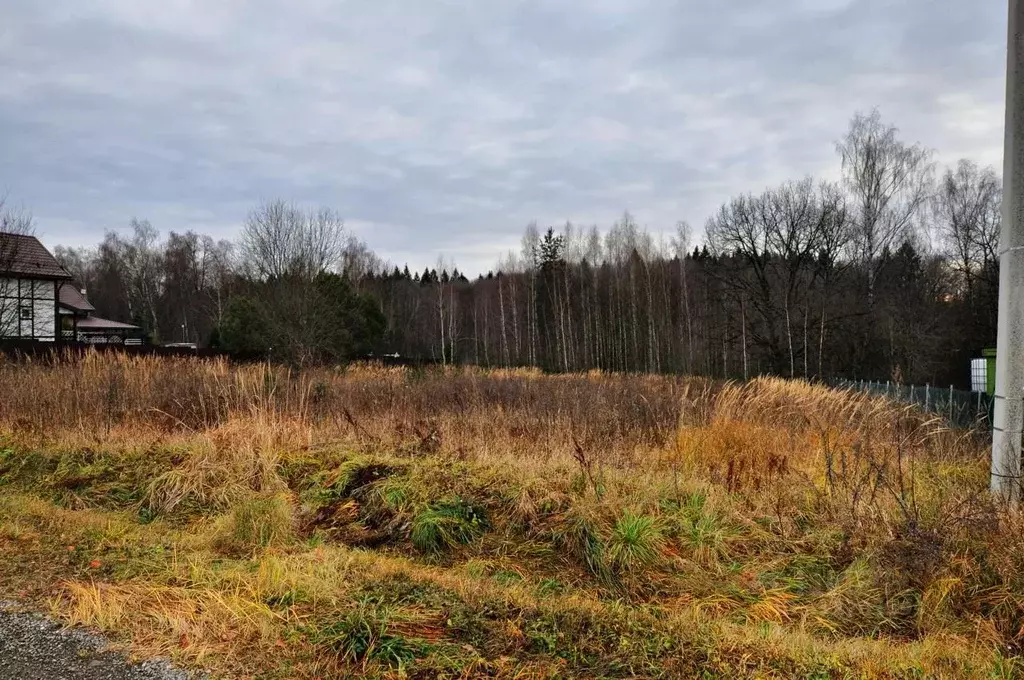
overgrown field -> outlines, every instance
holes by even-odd
[[[604,375],[547,376],[527,371],[413,370],[362,367],[294,373],[282,368],[168,359],[92,355],[59,363],[0,364],[0,597],[46,604],[61,619],[104,629],[144,656],[160,654],[224,677],[541,678],[572,677],[832,678],[1015,677],[1024,672],[1018,654],[1024,628],[1024,516],[987,498],[986,438],[949,429],[911,409],[878,399],[778,379],[714,386],[684,379]]]

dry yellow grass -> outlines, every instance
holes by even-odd
[[[678,378],[599,374],[546,376],[534,371],[410,370],[365,366],[295,372],[263,365],[91,355],[57,364],[0,362],[0,460],[0,552],[6,559],[0,575],[13,594],[46,599],[59,616],[121,634],[139,654],[165,654],[233,676],[322,677],[356,672],[379,677],[979,677],[1014,677],[1024,621],[1023,517],[987,498],[984,440],[882,399],[774,378],[720,385]]]

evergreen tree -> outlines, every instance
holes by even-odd
[[[566,264],[562,258],[564,243],[563,236],[554,234],[554,228],[549,228],[539,243],[535,255],[536,263],[539,270],[535,303],[537,314],[542,366],[550,370],[556,369],[561,363],[564,368],[565,349],[562,345],[566,339],[560,337],[560,329],[564,328],[563,317],[566,302],[563,298],[562,284]]]
[[[229,352],[238,353],[258,353],[267,352],[272,345],[267,320],[264,313],[264,307],[251,297],[235,297],[229,302],[220,327],[219,336],[220,347]]]

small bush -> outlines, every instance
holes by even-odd
[[[436,503],[423,510],[413,518],[410,537],[413,544],[420,551],[426,553],[437,553],[472,542],[487,526],[486,517],[482,510],[460,499]]]
[[[620,571],[632,571],[653,565],[658,561],[665,544],[665,538],[657,519],[648,515],[635,514],[627,509],[615,524],[610,537],[607,550],[609,561],[614,568]]]
[[[283,494],[256,496],[237,504],[227,516],[218,524],[215,540],[215,544],[219,549],[234,553],[250,553],[271,547],[276,547],[288,544],[295,538],[295,528],[294,511],[290,498]]]

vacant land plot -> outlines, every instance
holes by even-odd
[[[605,375],[547,376],[525,371],[426,371],[364,367],[296,373],[274,367],[107,355],[50,364],[0,363],[0,596],[44,603],[63,620],[91,625],[127,642],[136,654],[164,656],[229,677],[723,677],[1016,677],[1024,618],[1024,527],[1021,515],[988,500],[985,441],[883,400],[780,380],[713,386],[685,379]]]

